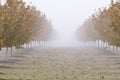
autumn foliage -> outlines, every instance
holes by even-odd
[[[45,15],[42,15],[40,11],[35,8],[34,6],[26,5],[26,3],[21,0],[7,0],[5,4],[4,5],[0,4],[0,48],[5,47],[7,48],[15,46],[16,48],[20,48],[21,46],[22,45],[26,43],[26,44],[33,40],[47,40],[49,37],[52,31],[52,24],[46,19]],[[37,38],[38,36],[39,38],[39,39]]]
[[[111,0],[111,4],[108,8],[100,9],[99,10],[99,11],[95,13],[88,19],[84,22],[82,26],[81,25],[77,31],[77,35],[79,39],[83,39],[85,42],[85,40],[88,41],[99,41],[97,42],[101,41],[105,43],[107,43],[107,45],[111,45],[113,46],[120,47],[120,2],[119,0],[115,2],[112,0]]]

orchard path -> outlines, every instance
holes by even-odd
[[[93,47],[68,47],[70,48],[64,47],[55,47],[57,48],[51,47],[47,47],[45,48],[36,48],[26,49],[21,51],[17,54],[14,54],[14,56],[9,58],[9,60],[7,61],[0,61],[0,80],[120,80],[120,54],[113,53],[104,49],[101,48],[101,49]]]

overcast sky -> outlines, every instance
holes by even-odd
[[[35,1],[31,0],[24,0],[28,3],[32,2],[33,6],[34,5],[44,13],[46,14],[47,18],[51,20],[54,27],[54,28],[60,32],[65,33],[65,32],[69,33],[76,29],[78,26],[82,24],[84,20],[90,16],[91,14],[95,12],[95,10],[98,10],[98,8],[102,8],[108,6],[110,4],[110,0],[33,0]]]

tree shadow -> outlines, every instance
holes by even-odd
[[[13,56],[11,57],[25,57],[27,56],[19,55],[15,55]]]
[[[15,61],[11,60],[3,60],[1,61],[0,62],[1,63],[5,63],[3,64],[7,63],[6,64],[10,63],[14,64],[12,63],[17,63]]]
[[[0,80],[8,80],[6,79],[0,78]]]
[[[15,80],[13,79],[8,79],[0,78],[0,80]]]
[[[1,75],[6,73],[0,72],[0,76]]]
[[[6,69],[4,68],[8,69],[12,69],[14,67],[5,66],[1,66],[0,64],[0,69]]]

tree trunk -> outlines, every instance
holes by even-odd
[[[108,45],[106,41],[105,44],[105,49],[107,49]]]
[[[11,57],[13,54],[13,47],[11,47]]]
[[[116,53],[118,53],[118,47],[116,45]]]
[[[104,42],[102,41],[101,43],[101,47],[103,47],[104,46]]]
[[[113,46],[113,51],[115,51],[115,46]]]
[[[98,43],[98,47],[100,47],[99,41],[98,39],[97,45]]]
[[[6,47],[6,61],[8,58],[8,47]]]

